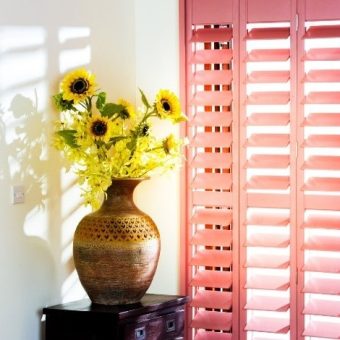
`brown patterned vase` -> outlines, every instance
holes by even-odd
[[[160,236],[157,227],[151,218],[136,207],[133,201],[133,190],[143,179],[116,179],[108,189],[106,198],[99,210],[84,217],[80,222],[75,232],[73,246],[73,253],[75,265],[81,283],[93,303],[112,305],[136,303],[142,298],[149,287],[153,278],[158,262],[160,250]]]

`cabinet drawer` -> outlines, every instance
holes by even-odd
[[[184,331],[184,310],[178,310],[178,311],[149,319],[149,320],[141,322],[127,323],[124,328],[124,339],[129,340],[173,340],[177,338],[180,339],[183,337]]]

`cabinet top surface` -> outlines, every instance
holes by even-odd
[[[189,298],[187,296],[169,295],[146,294],[139,303],[124,305],[116,305],[112,306],[93,304],[89,299],[85,299],[43,308],[43,313],[47,315],[65,313],[77,314],[78,315],[82,313],[89,314],[102,314],[113,316],[120,319],[134,315],[149,313],[161,309],[174,307],[182,305],[188,302]]]

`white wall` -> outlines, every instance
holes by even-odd
[[[102,87],[112,94],[112,99],[123,96],[134,101],[136,85],[141,87],[151,96],[161,87],[166,87],[178,92],[178,57],[177,0],[103,0],[96,2],[81,0],[68,1],[22,0],[13,0],[1,3],[0,20],[0,222],[0,340],[38,340],[40,336],[40,319],[42,306],[84,297],[84,293],[79,284],[72,262],[72,240],[74,229],[80,218],[89,211],[79,204],[79,189],[74,183],[74,177],[65,171],[58,154],[50,146],[51,121],[57,117],[50,104],[50,97],[56,90],[61,73],[76,66],[85,65],[94,71]],[[159,265],[150,293],[178,293],[178,242],[179,234],[178,197],[178,176],[173,174],[162,178],[154,179],[141,185],[137,193],[137,204],[152,216],[158,225],[162,236],[162,251]],[[24,184],[26,191],[26,200],[24,204],[14,206],[10,202],[11,185]],[[173,128],[163,124],[157,127],[159,133],[167,133]]]

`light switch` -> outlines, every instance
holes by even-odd
[[[14,185],[16,186],[12,186],[12,204],[20,204],[25,202],[25,187],[22,185]]]

